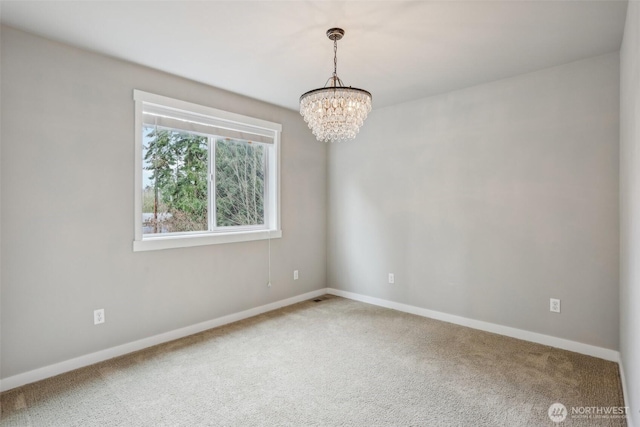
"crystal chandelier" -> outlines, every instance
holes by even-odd
[[[330,142],[344,141],[354,139],[371,109],[372,98],[371,93],[365,90],[345,86],[337,74],[337,43],[344,35],[344,30],[337,28],[331,28],[326,33],[328,38],[334,42],[334,72],[323,88],[315,89],[304,93],[300,98],[300,112],[308,126],[319,141]]]

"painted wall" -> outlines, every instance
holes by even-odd
[[[329,207],[328,286],[455,315],[618,350],[619,295],[618,170],[619,54],[614,53],[374,111],[353,143],[331,145],[329,152]],[[549,298],[562,299],[562,314],[549,313]],[[395,285],[387,284],[387,273],[395,273]]]
[[[620,54],[621,58],[620,105],[620,227],[621,236],[620,319],[620,350],[622,364],[626,378],[627,404],[631,406],[632,425],[640,426],[640,53],[640,3],[631,0],[628,4],[625,32]]]
[[[4,378],[68,359],[326,287],[326,145],[315,140],[298,113],[139,66],[59,44],[3,26],[1,34],[2,92],[1,166],[2,202],[1,222],[2,238],[1,374]],[[138,253],[132,253],[134,196],[134,88],[282,124],[281,188],[283,238],[272,240],[272,289],[266,287],[268,270],[267,241],[261,241]],[[93,326],[93,309],[105,308],[106,324]],[[292,270],[300,269],[300,280],[293,282]]]

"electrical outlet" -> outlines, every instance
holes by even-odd
[[[552,298],[550,300],[550,310],[551,312],[560,313],[561,311],[561,303],[560,299],[556,299]]]
[[[105,316],[104,309],[97,309],[99,310],[94,310],[94,325],[101,324],[105,322]]]
[[[293,275],[294,280],[298,280],[299,276],[299,274],[298,270],[294,270]]]
[[[390,284],[394,284],[395,282],[395,277],[393,273],[389,273],[388,278],[388,283]]]

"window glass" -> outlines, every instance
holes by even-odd
[[[216,211],[216,226],[220,227],[265,225],[265,220],[264,216],[266,151],[263,145],[228,139],[215,139],[215,167],[216,195],[215,199]]]
[[[208,137],[175,130],[149,126],[144,126],[143,131],[143,234],[150,234],[201,231],[208,231]]]

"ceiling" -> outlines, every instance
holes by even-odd
[[[333,71],[333,44],[325,35],[326,29],[337,26],[344,28],[347,34],[338,44],[338,74],[346,85],[367,89],[373,94],[374,109],[499,79],[618,50],[622,39],[627,1],[477,1],[451,1],[158,1],[0,1],[0,20],[4,24],[69,44],[143,65],[292,109],[297,109],[299,96],[306,91],[323,86]]]

